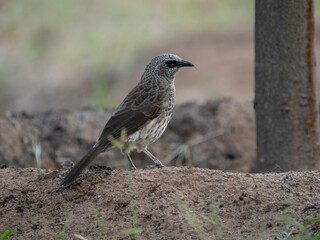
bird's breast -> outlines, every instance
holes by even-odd
[[[154,142],[162,135],[166,128],[171,118],[171,113],[173,112],[164,112],[161,114],[156,118],[151,121],[147,124],[141,129],[133,134],[129,137],[129,141],[136,141],[137,145],[135,147],[138,151],[142,151],[144,149],[150,144]]]

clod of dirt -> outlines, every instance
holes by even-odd
[[[251,174],[231,173],[223,171],[194,168],[185,168],[170,167],[162,169],[140,170],[135,171],[113,170],[110,175],[106,176],[104,168],[92,168],[86,173],[72,186],[68,188],[61,188],[59,184],[66,172],[65,170],[53,171],[29,168],[25,169],[15,169],[10,167],[0,170],[0,226],[1,232],[12,229],[17,231],[10,239],[76,239],[75,234],[91,239],[137,239],[135,235],[142,239],[200,239],[199,235],[214,239],[266,239],[291,230],[291,219],[301,223],[305,220],[319,215],[320,184],[319,186],[320,171],[259,174]],[[319,225],[313,224],[309,232],[319,231]],[[283,222],[284,217],[289,220]]]

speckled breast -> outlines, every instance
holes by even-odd
[[[166,128],[171,118],[172,113],[172,109],[171,111],[165,111],[156,118],[154,119],[143,128],[131,136],[129,141],[137,140],[136,150],[141,151],[144,149],[150,144],[154,142],[162,135]]]

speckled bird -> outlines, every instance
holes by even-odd
[[[131,149],[122,151],[130,163],[132,169],[137,169],[134,164],[129,154],[131,150],[135,149],[139,152],[143,152],[154,162],[157,167],[164,167],[160,160],[147,150],[148,145],[156,141],[164,132],[171,118],[175,101],[175,75],[181,67],[191,67],[195,65],[180,58],[179,56],[172,54],[162,54],[152,59],[146,68],[139,82],[131,91],[123,101],[116,109],[107,123],[104,128],[99,139],[76,165],[71,170],[64,179],[60,185],[69,186],[79,175],[94,159],[98,154],[111,149],[114,145],[112,140],[119,140],[123,131],[126,133],[124,142],[129,143],[135,142],[132,144],[124,144],[131,147]]]

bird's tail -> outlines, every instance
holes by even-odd
[[[97,147],[98,148],[92,147],[83,157],[71,170],[63,180],[60,185],[67,186],[69,186],[81,173],[94,159],[97,155],[101,153],[101,148]]]

